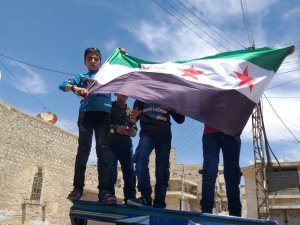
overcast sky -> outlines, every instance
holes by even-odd
[[[176,0],[172,1],[158,0],[113,0],[109,1],[99,0],[69,0],[51,1],[29,0],[23,1],[12,0],[0,2],[0,25],[1,29],[0,40],[0,70],[2,75],[0,81],[0,100],[26,112],[33,116],[45,111],[50,111],[58,116],[58,121],[56,125],[70,132],[77,134],[77,123],[79,99],[71,93],[64,93],[58,89],[59,84],[76,73],[87,72],[83,62],[83,54],[85,47],[99,47],[105,60],[116,47],[124,47],[130,55],[150,61],[162,62],[203,57],[221,52],[243,49],[250,46],[253,39],[257,48],[268,46],[280,47],[293,44],[300,45],[300,2],[296,0],[259,0],[247,1],[246,23],[250,25],[246,31],[239,0]],[[272,149],[278,158],[287,161],[300,161],[300,103],[299,49],[297,46],[295,54],[287,58],[266,91],[262,100],[266,133]],[[182,126],[173,122],[173,138],[172,145],[176,150],[178,163],[202,163],[202,151],[201,140],[203,124],[189,118]],[[251,120],[243,131],[242,140],[241,166],[247,166],[254,157],[252,142]],[[94,148],[89,162],[95,162]],[[135,150],[138,141],[138,136],[133,141]],[[131,107],[133,100],[127,101]]]

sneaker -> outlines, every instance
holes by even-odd
[[[79,200],[81,198],[83,194],[81,190],[75,189],[71,191],[67,198],[68,199],[71,201]]]
[[[136,206],[150,206],[151,208],[152,204],[152,199],[150,198],[141,197],[139,198],[132,198],[127,200],[127,204],[129,205]]]

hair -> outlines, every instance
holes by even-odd
[[[94,53],[98,54],[98,55],[101,61],[101,53],[99,49],[97,48],[87,48],[86,50],[85,48],[84,56],[84,60],[85,60],[88,53]]]

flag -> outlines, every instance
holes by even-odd
[[[207,124],[227,134],[232,135],[240,133],[246,124],[256,104],[259,100],[267,86],[285,58],[289,54],[294,50],[294,46],[282,48],[274,48],[268,47],[257,49],[248,49],[222,53],[212,56],[188,60],[183,60],[161,63],[151,62],[121,53],[117,48],[94,77],[95,81],[91,83],[88,89],[90,94],[103,93],[120,93],[145,102],[159,104],[167,109],[187,116]]]

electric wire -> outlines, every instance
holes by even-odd
[[[41,100],[31,93],[29,89],[24,85],[23,84],[19,79],[20,78],[18,78],[0,61],[0,63],[5,70],[10,74],[12,78],[16,80],[26,91],[26,93],[34,99],[42,106],[43,106],[43,111],[47,111],[46,110],[51,112],[52,111],[48,109],[48,108]],[[71,132],[71,129],[65,124],[61,121],[60,122],[67,130]]]
[[[14,61],[30,66],[45,70],[50,71],[56,73],[64,74],[69,75],[74,75],[74,73],[69,73],[56,70],[47,68],[45,67],[39,66],[29,63],[19,60],[16,59],[5,55],[1,53],[0,52],[0,56],[2,56],[3,57],[11,60]]]
[[[244,0],[240,0],[241,7],[242,9],[242,13],[244,24],[245,33],[249,44],[250,44],[251,48],[255,48],[255,43],[253,33],[251,27],[248,11],[246,1]]]
[[[271,89],[277,88],[290,83],[293,82],[294,82],[300,79],[300,77],[296,77],[298,78],[295,78],[280,84],[272,86],[272,87],[266,89],[266,91],[270,90]]]
[[[155,0],[151,0],[155,3],[165,11],[173,17],[179,22],[182,24],[196,35],[201,39],[203,40],[213,48],[217,51],[220,52],[219,49],[218,49],[212,44],[207,40],[202,37],[196,32],[182,21],[179,19],[171,12],[166,8],[160,4]]]
[[[296,124],[293,122],[289,120],[284,117],[281,117],[283,120],[289,123],[298,128],[300,128],[300,125]],[[273,110],[271,111],[267,109],[264,109],[264,110],[269,112],[271,114],[275,115],[276,117],[276,115]],[[272,99],[272,97],[268,97],[268,99]],[[265,99],[264,95],[262,98]]]
[[[177,9],[171,4],[167,1],[165,1],[169,6],[183,17],[188,21],[195,26],[204,33],[215,42],[226,50],[229,51],[230,49],[226,47],[221,43],[217,40],[211,35],[202,28],[197,24],[191,20]]]
[[[210,20],[208,16],[204,16],[204,13],[199,10],[192,4],[188,1],[185,2],[194,10],[194,11],[199,13],[203,18],[213,25],[212,27],[207,23],[200,17],[192,11],[186,6],[181,2],[178,0],[176,0],[176,1],[197,18],[209,28],[211,29],[219,36],[223,39],[229,44],[236,48],[237,48],[236,44],[245,49],[246,47],[236,40],[231,36],[227,33],[225,32],[217,25],[211,20]],[[232,42],[229,41],[233,41],[236,43],[234,44]],[[218,29],[214,29],[214,27],[216,28]],[[229,38],[225,38],[225,36],[227,37]]]
[[[271,103],[270,102],[266,95],[264,93],[265,98],[269,104],[271,108],[275,114],[284,126],[288,131],[294,138],[299,144],[300,142],[299,140],[288,127],[282,119],[278,114]]]

